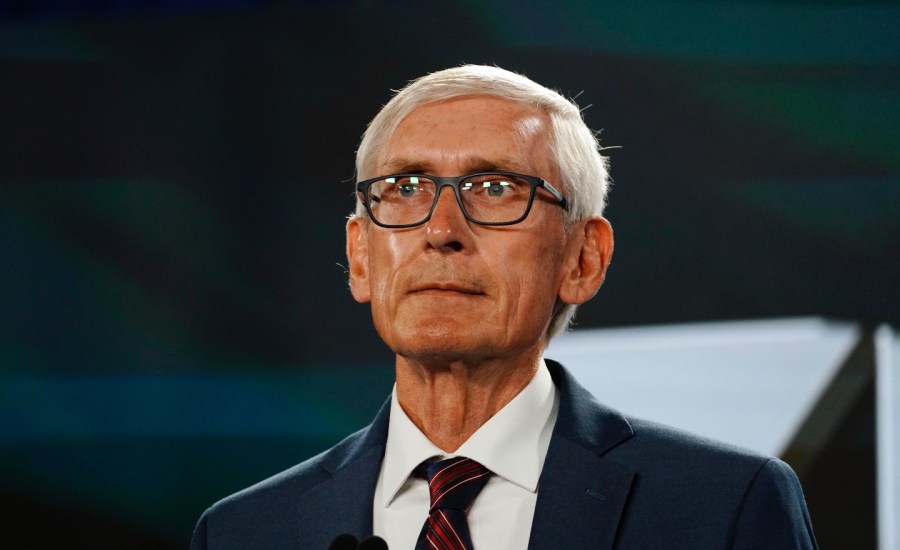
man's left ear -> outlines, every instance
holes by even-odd
[[[565,304],[582,304],[594,296],[604,281],[607,268],[610,264],[614,246],[613,231],[608,221],[600,216],[576,222],[570,230],[568,255],[559,292],[559,299]]]

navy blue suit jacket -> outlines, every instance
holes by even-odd
[[[816,548],[807,508],[797,478],[786,463],[645,421],[626,417],[600,404],[557,363],[546,361],[560,393],[559,413],[539,483],[538,496],[528,549],[748,549]],[[191,550],[307,549],[325,550],[337,534],[350,533],[360,538],[372,533],[373,496],[386,441],[390,402],[384,405],[370,426],[352,435],[329,450],[275,476],[216,503],[203,514],[195,530]]]

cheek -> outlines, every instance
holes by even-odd
[[[539,309],[545,307],[552,308],[558,291],[561,256],[560,245],[551,239],[536,242],[531,240],[518,247],[509,247],[495,255],[498,260],[495,265],[500,269],[495,274],[504,289],[505,303],[510,315],[536,315]],[[547,241],[552,241],[553,245],[546,245]]]
[[[408,240],[406,232],[400,231],[392,231],[394,232],[387,233],[382,241],[384,250],[382,251],[386,257],[390,258],[396,262],[398,260],[403,256],[405,250],[409,250],[410,248],[409,244],[404,245],[404,241]]]
[[[370,240],[370,256],[369,273],[373,304],[377,303],[380,308],[391,304],[392,293],[396,291],[397,275],[401,272],[400,268],[404,262],[404,251],[409,248],[402,245],[402,234],[392,232]]]

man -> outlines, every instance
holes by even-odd
[[[369,426],[322,454],[216,504],[203,515],[194,534],[193,548],[327,548],[338,534],[379,535],[395,550],[435,548],[521,549],[594,548],[815,548],[815,544],[803,496],[795,475],[784,463],[620,414],[597,403],[560,365],[542,357],[550,337],[567,326],[576,306],[592,298],[602,283],[613,252],[612,229],[602,215],[608,174],[596,141],[573,102],[519,75],[493,67],[466,66],[427,75],[400,91],[371,122],[357,152],[358,205],[346,228],[351,292],[356,300],[370,303],[376,330],[396,355],[396,384],[390,400]]]

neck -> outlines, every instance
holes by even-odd
[[[461,360],[428,362],[418,361],[398,355],[396,363],[397,392],[399,403],[410,419],[436,446],[448,453],[456,451],[472,434],[515,397],[530,382],[538,367],[541,357],[540,351],[533,351],[514,359],[481,361],[472,363]]]

